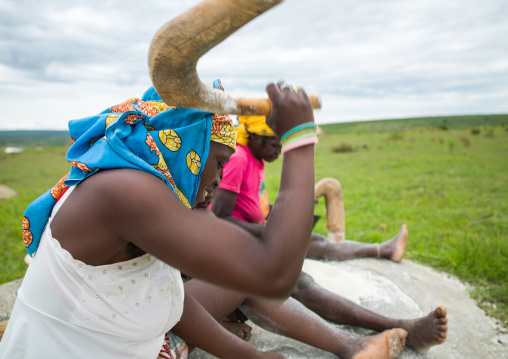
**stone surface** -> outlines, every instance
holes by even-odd
[[[10,316],[17,296],[17,292],[22,282],[22,278],[17,280],[0,285],[0,322],[8,320]]]
[[[368,308],[385,315],[400,318],[415,318],[428,313],[439,305],[446,305],[448,312],[449,323],[448,340],[443,344],[432,348],[425,354],[416,353],[407,347],[398,358],[405,359],[419,358],[432,359],[454,359],[475,358],[491,359],[508,358],[508,335],[494,325],[492,320],[483,312],[467,294],[467,287],[455,278],[407,260],[399,264],[384,260],[360,259],[343,262],[319,262],[307,259],[303,269],[313,276],[316,281],[326,288]],[[312,358],[336,358],[336,356],[284,337],[270,333],[250,323],[254,328],[250,343],[259,349],[273,351],[283,354],[289,359]],[[198,349],[191,354],[192,359],[208,359],[214,357]],[[344,330],[362,335],[372,333],[366,330],[342,326],[338,326]]]

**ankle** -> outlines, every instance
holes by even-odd
[[[367,344],[366,338],[344,333],[343,340],[336,343],[336,349],[332,351],[335,355],[341,358],[353,358],[357,354],[362,351],[366,348]]]

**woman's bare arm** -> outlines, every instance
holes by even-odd
[[[297,167],[289,161],[303,162],[296,156],[288,161],[289,154],[285,156],[283,166],[288,178],[282,180],[285,184],[276,201],[265,231],[261,238],[257,238],[235,225],[197,211],[191,211],[182,204],[174,193],[160,180],[148,174],[133,170],[108,171],[99,178],[99,173],[88,180],[99,179],[105,184],[100,188],[105,188],[107,182],[115,185],[103,195],[108,198],[104,203],[115,203],[116,210],[109,209],[114,232],[121,238],[136,245],[187,274],[215,284],[255,295],[281,298],[289,295],[299,275],[310,237],[312,211],[312,178],[303,183],[305,176],[296,175],[291,167]],[[291,187],[302,188],[304,183],[311,188],[308,192],[310,207],[304,217],[298,213],[288,216],[288,212],[305,212],[302,194],[291,195]],[[307,146],[301,154],[311,157],[312,147]],[[280,219],[276,214],[288,207],[296,211],[286,209]],[[305,229],[304,222],[308,222]]]
[[[173,193],[159,189],[160,193],[152,196],[154,203],[139,208],[151,208],[150,215],[142,219],[131,218],[143,229],[137,236],[130,230],[123,232],[122,236],[129,236],[135,244],[188,274],[219,285],[256,295],[274,297],[287,297],[298,279],[308,246],[311,231],[314,200],[314,146],[304,146],[287,152],[283,158],[280,189],[264,231],[260,240],[234,225],[201,213],[195,213],[184,208]],[[297,94],[288,90],[281,91],[274,83],[266,88],[272,104],[272,116],[266,121],[276,132],[282,134],[302,123],[313,121],[313,112],[305,92],[301,91]],[[139,201],[147,200],[148,195],[140,195]],[[166,186],[161,181],[158,186]],[[150,233],[142,237],[142,233]]]
[[[262,236],[259,240],[237,226],[220,219],[186,208],[168,186],[158,178],[141,171],[125,169],[102,171],[90,177],[76,188],[53,221],[51,226],[64,247],[79,259],[98,258],[95,263],[104,263],[116,253],[121,253],[128,241],[132,243],[185,273],[212,283],[253,295],[277,298],[287,297],[298,279],[309,242],[312,224],[314,170],[313,161],[314,151],[313,146],[304,146],[284,154],[280,190]],[[301,123],[313,121],[312,109],[304,91],[296,94],[287,90],[281,91],[274,85],[266,87],[273,105],[272,112],[279,121],[270,125],[281,134]]]

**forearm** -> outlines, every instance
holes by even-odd
[[[185,294],[184,311],[180,320],[171,330],[175,334],[182,338],[189,345],[193,347],[198,347],[207,352],[215,356],[222,358],[250,358],[256,356],[257,350],[225,329],[202,307],[200,303],[189,294]]]
[[[280,280],[295,283],[301,271],[301,267],[307,251],[312,228],[312,224],[314,201],[314,146],[304,146],[288,152],[284,155],[281,177],[281,183],[278,195],[266,224],[261,240],[266,246],[267,257],[268,261],[273,257],[279,260],[271,262],[278,266],[276,270],[280,270]],[[273,268],[266,268],[272,270]]]

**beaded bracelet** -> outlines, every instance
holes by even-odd
[[[316,124],[312,122],[308,122],[295,127],[282,136],[281,141],[282,146],[281,153],[282,154],[296,148],[312,144],[318,144],[318,139],[316,135]]]

